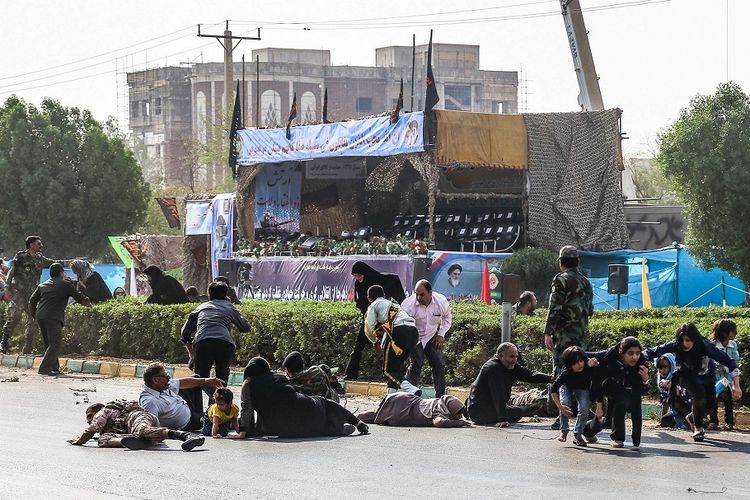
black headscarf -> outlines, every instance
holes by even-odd
[[[406,299],[404,290],[398,275],[390,273],[380,273],[364,262],[358,261],[353,264],[351,274],[361,274],[365,277],[362,282],[355,282],[355,300],[357,308],[365,315],[369,304],[367,297],[367,290],[374,285],[379,285],[383,287],[386,298],[394,300],[400,304]]]
[[[244,373],[244,380],[249,378],[271,373],[270,365],[267,360],[260,356],[256,356],[249,361],[245,368]]]
[[[287,355],[283,362],[282,366],[287,369],[288,369],[290,373],[295,374],[303,371],[304,367],[304,362],[301,353],[297,351],[293,351]]]
[[[171,276],[167,275],[157,266],[150,265],[144,269],[143,274],[147,275],[150,279],[150,286],[152,290],[152,295],[147,298],[146,303],[167,305],[172,304],[180,304],[189,302],[189,299],[181,283]]]

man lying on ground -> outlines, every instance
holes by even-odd
[[[187,432],[160,427],[158,419],[152,414],[144,410],[134,401],[116,400],[106,404],[96,403],[89,406],[86,410],[86,420],[89,425],[80,437],[67,441],[73,445],[83,445],[91,439],[95,434],[99,433],[98,447],[123,447],[133,450],[146,448],[155,443],[159,443],[167,439],[173,439],[183,441],[181,446],[184,451],[189,451],[204,443],[204,437],[191,434]]]
[[[448,395],[444,395],[438,398],[423,399],[413,394],[402,392],[387,394],[377,410],[360,413],[356,416],[365,423],[372,423],[380,425],[425,427],[432,426],[442,428],[471,426],[470,422],[463,419],[464,404],[458,398]]]

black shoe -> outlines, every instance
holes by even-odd
[[[61,372],[52,370],[53,371],[43,372],[37,372],[41,375],[55,377],[60,375],[60,373]]]
[[[356,426],[356,427],[358,431],[361,435],[364,435],[369,433],[369,428],[367,424],[363,422],[360,421]]]
[[[150,446],[150,441],[132,436],[123,436],[120,441],[123,446],[131,450],[139,450],[144,449]]]
[[[206,439],[202,436],[192,435],[182,443],[181,448],[185,451],[190,451],[196,447],[203,445]]]
[[[560,430],[560,426],[561,427],[559,416],[550,426],[551,429],[554,430]]]
[[[342,428],[341,435],[346,436],[353,434],[355,430],[355,426],[354,425],[349,423],[345,423]]]

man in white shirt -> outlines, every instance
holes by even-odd
[[[184,396],[189,400],[195,399],[187,395],[187,390],[208,387],[214,388],[223,387],[223,381],[214,377],[210,378],[189,377],[178,379],[171,379],[162,363],[151,363],[144,371],[144,384],[139,399],[140,406],[144,409],[157,417],[162,427],[173,429],[191,431],[202,429],[201,419],[203,415],[202,406],[202,394],[201,390],[195,391],[197,397],[201,399],[199,409],[195,403],[191,406]]]
[[[400,389],[420,397],[422,392],[405,378],[404,363],[418,342],[418,334],[413,318],[404,312],[398,303],[385,298],[385,293],[383,287],[379,285],[372,285],[367,292],[367,297],[370,304],[365,315],[364,328],[365,335],[370,342],[374,344],[376,349],[384,351],[384,374],[386,378],[389,393],[395,392]]]
[[[419,334],[419,341],[410,354],[410,364],[407,374],[407,378],[413,385],[418,386],[420,381],[421,371],[426,358],[431,367],[435,390],[435,397],[439,398],[445,394],[445,359],[442,351],[445,335],[452,325],[452,314],[450,306],[446,297],[438,292],[433,291],[431,283],[426,280],[421,280],[416,283],[415,293],[405,299],[401,306],[404,311],[415,320],[416,327]]]

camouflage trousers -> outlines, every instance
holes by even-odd
[[[15,328],[21,320],[24,313],[26,313],[24,346],[22,352],[25,354],[30,354],[32,350],[34,338],[39,329],[36,321],[30,313],[28,306],[30,295],[16,293],[12,302],[9,303],[7,318],[2,329],[2,337],[0,341],[6,347]]]
[[[164,427],[160,427],[158,418],[154,415],[146,411],[133,411],[128,415],[127,424],[130,435],[155,443],[161,442],[167,438],[169,430]],[[110,441],[114,438],[123,438],[125,435],[110,433],[105,433],[100,435],[98,442],[98,446],[103,447],[107,447]]]

